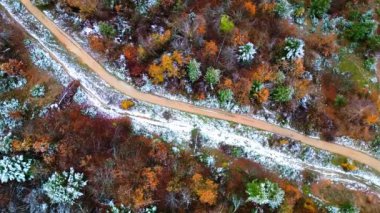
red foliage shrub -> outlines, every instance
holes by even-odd
[[[138,77],[142,75],[146,70],[146,67],[144,65],[136,63],[132,63],[130,64],[129,65],[129,72],[130,76],[134,77]]]
[[[332,34],[328,35],[315,34],[314,32],[314,34],[310,34],[306,39],[306,45],[308,50],[309,48],[314,50],[326,57],[329,57],[338,50],[335,44],[336,38],[337,40],[336,35]]]
[[[106,45],[104,41],[101,37],[94,35],[90,35],[88,38],[89,44],[92,49],[99,52],[104,52],[106,49]]]

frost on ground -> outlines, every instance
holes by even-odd
[[[58,4],[53,10],[44,10],[45,14],[66,32],[73,37],[75,41],[79,43],[87,52],[104,66],[107,71],[131,85],[133,85],[132,79],[125,74],[126,61],[124,56],[120,56],[119,61],[111,62],[101,55],[93,52],[89,46],[87,36],[93,34],[99,34],[99,30],[98,23],[88,23],[83,21],[77,14],[64,12]],[[134,86],[140,91],[150,93],[170,99],[193,104],[193,105],[216,109],[222,109],[231,112],[249,116],[291,129],[295,130],[288,125],[281,124],[276,118],[278,117],[276,112],[264,108],[259,110],[254,114],[252,113],[254,109],[250,106],[239,106],[235,104],[230,104],[226,106],[221,105],[216,96],[208,94],[208,96],[203,100],[191,100],[189,96],[169,93],[165,88],[168,85],[154,85],[145,74],[142,79],[147,83],[141,87]],[[372,151],[365,145],[363,141],[357,141],[347,137],[337,138],[338,144],[350,147],[364,152],[380,159],[380,156]],[[118,34],[115,39],[115,42],[126,42],[121,37],[127,37],[130,27],[128,24],[128,20],[120,20],[116,16],[115,20],[111,20],[113,24],[116,22]],[[299,56],[303,56],[303,42],[301,41],[299,50],[295,51],[295,55]],[[314,132],[310,134],[319,140],[319,134]],[[86,25],[82,30],[80,25]],[[191,93],[191,89],[190,86],[188,92]],[[308,101],[306,99],[301,101]]]
[[[191,130],[198,127],[207,140],[203,146],[217,147],[222,143],[244,148],[249,158],[260,163],[270,170],[278,172],[282,177],[299,181],[303,178],[301,174],[304,169],[312,170],[324,177],[344,183],[354,188],[374,188],[379,191],[380,183],[380,177],[372,173],[370,169],[364,168],[360,171],[352,172],[344,172],[341,168],[331,164],[330,159],[334,156],[330,153],[323,152],[296,142],[290,148],[274,149],[268,145],[268,139],[272,134],[228,122],[203,117],[144,103],[138,102],[129,112],[119,109],[119,103],[129,97],[119,93],[83,67],[55,41],[48,31],[22,7],[15,9],[15,5],[19,7],[17,3],[0,0],[0,1],[36,40],[41,43],[29,41],[28,48],[32,56],[33,62],[43,70],[50,72],[65,86],[73,79],[80,79],[82,85],[74,99],[79,103],[94,106],[86,112],[92,114],[97,111],[112,117],[125,116],[131,117],[134,131],[150,136],[158,135],[180,147],[186,146],[191,136]],[[59,58],[59,63],[54,60]]]

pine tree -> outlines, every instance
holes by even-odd
[[[285,192],[279,187],[277,183],[274,183],[268,180],[253,180],[253,181],[247,184],[246,187],[246,191],[248,194],[248,201],[251,201],[260,205],[264,205],[268,204],[270,207],[274,209],[280,206],[284,198]]]
[[[201,64],[194,59],[191,59],[189,63],[187,68],[188,74],[188,76],[191,82],[193,83],[199,79],[201,75],[200,66]]]

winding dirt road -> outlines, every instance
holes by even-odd
[[[131,97],[141,101],[194,114],[205,116],[217,119],[229,121],[267,131],[296,140],[311,146],[347,157],[364,164],[367,165],[380,173],[380,161],[364,153],[347,147],[308,137],[304,135],[289,129],[280,127],[266,122],[245,116],[231,113],[220,110],[203,108],[186,103],[169,99],[146,93],[141,92],[110,74],[75,41],[68,35],[59,28],[36,7],[28,0],[21,0],[21,2],[57,39],[60,42],[83,63],[87,65],[90,68],[106,82],[117,90]]]

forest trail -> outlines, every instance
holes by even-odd
[[[55,36],[57,40],[65,46],[67,50],[76,56],[80,61],[86,65],[108,84],[117,90],[137,100],[181,111],[204,116],[217,119],[224,120],[240,124],[266,131],[296,140],[319,149],[324,150],[344,156],[352,159],[363,164],[367,165],[380,173],[380,161],[360,151],[339,145],[316,139],[309,137],[295,131],[272,124],[267,122],[242,115],[235,114],[215,109],[210,109],[196,106],[186,103],[169,99],[151,94],[141,92],[109,73],[93,58],[75,41],[68,35],[64,32],[52,21],[46,16],[36,7],[32,4],[30,0],[21,0],[21,3]]]

